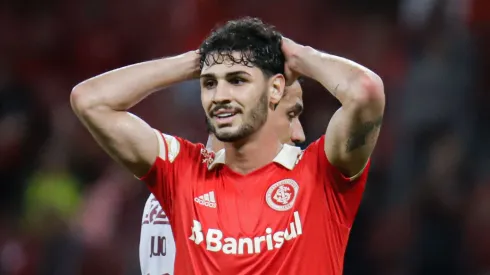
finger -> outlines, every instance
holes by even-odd
[[[284,50],[284,47],[288,47],[286,46],[291,43],[291,40],[283,36],[281,40],[281,46]]]
[[[292,42],[292,40],[284,36],[282,36],[282,41],[286,43],[288,43]]]
[[[295,82],[297,78],[296,74],[292,72],[289,68],[285,68],[285,74],[286,82],[286,86],[290,86],[291,85]]]

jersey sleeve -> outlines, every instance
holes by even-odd
[[[318,171],[317,172],[323,183],[327,200],[328,206],[334,215],[337,221],[348,228],[351,228],[355,217],[362,199],[366,184],[370,165],[370,158],[363,169],[356,175],[352,177],[347,177],[340,172],[336,167],[329,162],[324,150],[325,137],[324,135],[312,144],[311,144],[309,149],[314,152],[317,159],[316,163]]]
[[[169,135],[163,134],[155,129],[159,145],[159,153],[153,165],[147,174],[139,179],[144,182],[163,208],[164,212],[171,218],[174,212],[173,208],[176,190],[179,186],[179,179],[187,172],[192,169],[194,165],[198,163],[201,156],[201,149],[204,147],[200,144],[195,144],[181,138]]]

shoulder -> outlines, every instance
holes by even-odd
[[[316,152],[316,153],[320,152],[324,152],[325,136],[324,134],[317,139],[311,143],[310,143],[306,149],[306,151]],[[323,154],[324,156],[324,153]]]
[[[327,174],[333,176],[336,180],[344,182],[350,182],[355,181],[362,176],[363,173],[369,169],[370,162],[367,162],[364,169],[362,170],[356,175],[352,177],[347,177],[343,175],[337,167],[336,167],[329,161],[324,149],[324,145],[326,141],[324,134],[322,136],[310,144],[303,152],[299,159],[303,162],[310,166],[314,167],[320,171],[324,171]]]
[[[306,162],[310,164],[313,162],[317,163],[315,162],[326,160],[326,156],[324,150],[325,137],[323,134],[321,137],[314,141],[309,144],[306,149],[303,150],[298,159],[298,161]]]
[[[161,132],[155,129],[159,144],[159,152],[158,156],[163,160],[173,163],[177,160],[184,159],[191,159],[193,160],[200,159],[205,156],[206,148],[202,143],[194,143],[186,139],[180,137],[167,134]]]

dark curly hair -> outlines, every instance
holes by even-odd
[[[236,20],[229,21],[224,25],[214,29],[211,33],[202,43],[199,50],[201,56],[200,65],[202,70],[204,65],[220,64],[231,61],[235,64],[239,64],[251,67],[258,67],[267,76],[271,76],[277,74],[284,74],[285,57],[281,49],[281,44],[282,36],[273,26],[266,24],[257,18],[246,17]],[[240,52],[239,59],[232,56],[233,52]]]

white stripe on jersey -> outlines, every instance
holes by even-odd
[[[174,239],[172,233],[168,218],[167,217],[153,194],[151,194],[146,203],[144,209],[142,221],[140,243],[139,252],[141,272],[145,275],[173,274],[174,268],[175,252],[176,252]]]

